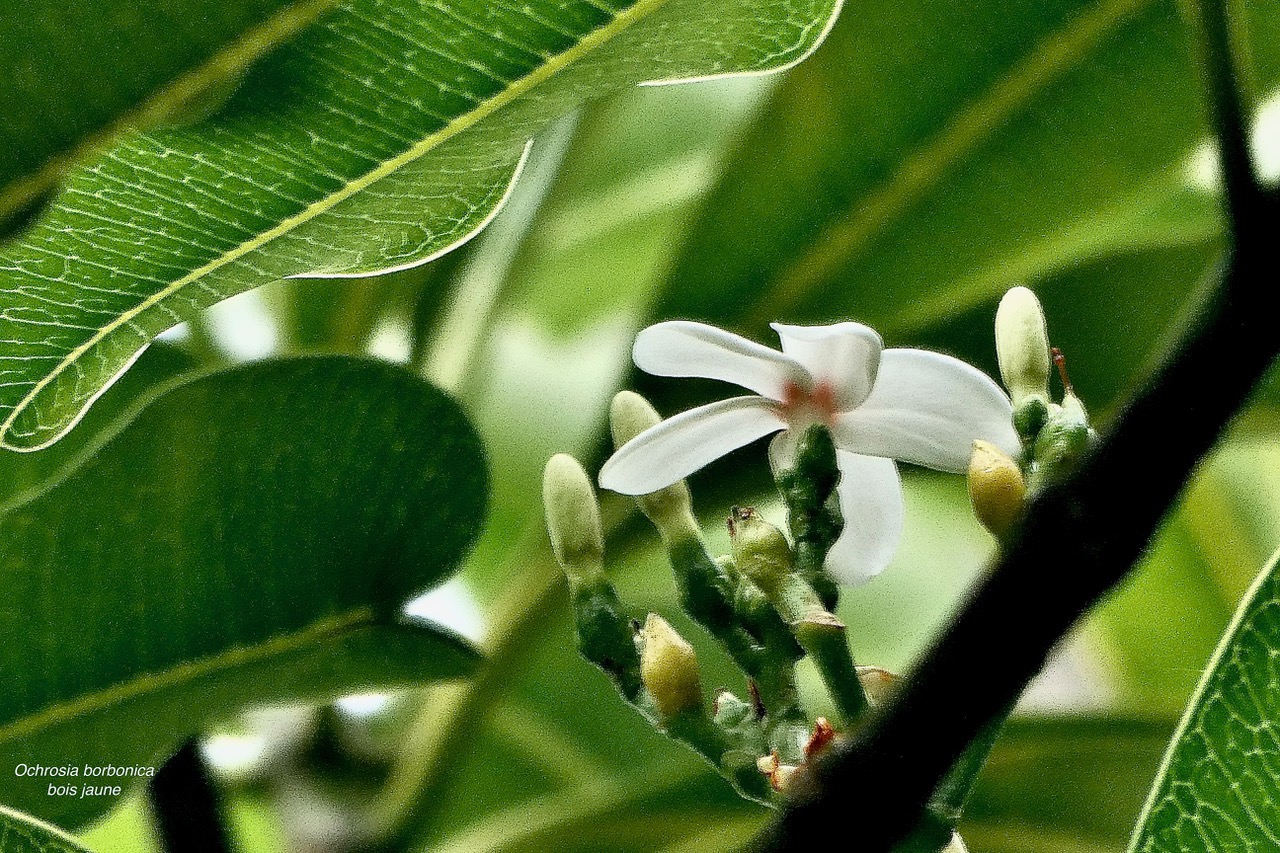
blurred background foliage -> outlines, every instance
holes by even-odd
[[[356,697],[327,708],[279,710],[228,722],[205,740],[205,753],[226,782],[233,823],[246,851],[359,850],[370,831],[392,829],[411,848],[438,851],[728,851],[766,821],[696,758],[652,731],[574,651],[565,597],[542,530],[539,481],[544,460],[558,450],[601,461],[607,403],[619,386],[637,386],[668,415],[718,393],[710,384],[635,376],[628,359],[633,333],[655,319],[703,318],[772,344],[767,322],[862,321],[880,330],[888,345],[941,348],[995,373],[992,321],[996,299],[1012,283],[1030,284],[1045,302],[1053,344],[1064,349],[1077,390],[1103,425],[1179,324],[1224,244],[1218,190],[1188,38],[1175,0],[1022,0],[998,4],[866,0],[850,4],[815,57],[781,76],[637,89],[587,108],[536,140],[531,162],[507,207],[478,239],[428,266],[367,281],[291,281],[236,297],[165,336],[99,404],[79,431],[46,455],[0,458],[7,497],[50,478],[167,378],[196,367],[308,351],[364,352],[411,365],[460,399],[485,439],[494,479],[488,530],[458,580],[413,606],[480,640],[490,659],[476,679],[415,693]],[[1241,594],[1280,540],[1280,378],[1273,376],[1207,462],[1135,576],[1066,640],[997,745],[963,828],[972,851],[1074,853],[1122,849],[1179,714]],[[841,603],[859,661],[904,670],[992,556],[992,544],[971,516],[960,478],[906,471],[907,532],[894,566]],[[656,539],[623,501],[605,497],[611,563],[627,606],[664,613],[698,646],[708,684],[742,690],[723,655],[680,615]],[[1254,0],[1245,4],[1257,154],[1268,180],[1280,175],[1280,5]],[[756,501],[778,520],[761,446],[750,447],[700,473],[692,482],[698,507],[722,550],[721,520],[731,503]],[[99,853],[152,849],[146,805],[133,801],[84,836]]]

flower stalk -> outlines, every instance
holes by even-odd
[[[735,507],[730,517],[729,527],[735,565],[744,577],[756,585],[790,628],[797,642],[812,659],[845,722],[850,725],[860,719],[868,706],[846,639],[846,626],[826,607],[818,593],[796,570],[791,548],[780,530],[763,519],[754,509]]]
[[[827,609],[834,610],[838,602],[838,586],[824,568],[827,555],[844,529],[838,503],[832,499],[840,478],[835,446],[829,430],[821,425],[813,425],[804,433],[797,446],[794,467],[777,473],[778,485],[788,509],[788,523],[795,545],[795,571],[815,589]]]

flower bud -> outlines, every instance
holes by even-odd
[[[658,529],[663,538],[669,541],[695,540],[701,536],[693,513],[689,490],[685,482],[681,480],[665,488],[636,498],[640,508]],[[615,395],[610,407],[610,421],[613,440],[616,447],[621,447],[632,439],[661,422],[661,417],[645,398],[633,392],[624,390]]]
[[[1026,486],[1019,464],[995,446],[985,441],[977,440],[974,444],[967,475],[969,495],[976,517],[995,537],[1003,536],[1013,526],[1024,506],[1026,494]]]
[[[566,454],[557,454],[550,459],[544,468],[543,497],[547,526],[553,550],[557,560],[571,580],[580,580],[602,572],[604,544],[598,504],[588,475],[577,460]]]
[[[1097,434],[1089,425],[1086,411],[1082,403],[1074,393],[1068,392],[1064,398],[1062,405],[1053,407],[1045,426],[1040,432],[1032,449],[1033,472],[1033,487],[1059,479],[1073,469],[1079,460],[1096,440]]]
[[[767,521],[754,509],[749,507],[733,507],[728,521],[734,565],[741,574],[770,594],[793,569],[793,559],[790,547],[784,535],[778,528]]]
[[[665,619],[650,612],[641,631],[641,675],[644,685],[652,696],[660,717],[667,720],[684,712],[701,707],[703,701],[699,665],[693,648]]]
[[[757,768],[761,774],[767,777],[774,791],[783,793],[799,768],[795,765],[782,763],[778,754],[775,750],[769,755],[760,757],[757,761]]]
[[[898,676],[890,671],[880,667],[863,665],[857,667],[857,675],[867,697],[873,706],[885,703],[891,696],[893,691],[898,685],[900,680]]]
[[[1010,289],[1001,300],[996,314],[995,331],[997,354],[1001,375],[1016,407],[1029,397],[1047,398],[1051,365],[1045,318],[1040,302],[1032,291],[1025,287],[1018,286]]]

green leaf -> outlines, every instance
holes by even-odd
[[[1188,178],[1192,153],[1207,136],[1200,103],[1200,88],[1175,0],[1030,0],[994,5],[913,0],[859,4],[857,15],[845,15],[816,57],[787,76],[711,195],[670,275],[657,315],[707,319],[764,336],[766,321],[821,322],[853,317],[892,337],[908,337],[965,309],[987,307],[1013,282],[1032,283],[1114,253],[1206,243],[1221,231],[1216,198]],[[1280,78],[1272,34],[1280,23],[1276,5],[1255,1],[1250,5],[1258,82],[1265,87]],[[1195,282],[1162,282],[1186,295]]]
[[[140,357],[134,368],[109,388],[82,421],[78,428],[63,441],[39,453],[14,453],[0,450],[0,516],[16,505],[29,501],[34,494],[67,475],[135,417],[142,407],[187,374],[194,373],[199,363],[192,355],[176,347],[164,344],[154,344]]]
[[[1276,688],[1276,656],[1280,651],[1280,558],[1274,556],[1244,601],[1221,642],[1173,740],[1129,848],[1134,853],[1275,849],[1280,843],[1280,771],[1275,764],[1280,745],[1280,695]]]
[[[4,806],[0,806],[0,853],[87,853],[87,849],[57,828]]]
[[[78,823],[113,804],[108,798],[78,799],[47,796],[48,778],[15,776],[16,765],[153,765],[183,737],[247,704],[304,699],[468,674],[476,659],[464,642],[434,627],[397,616],[404,600],[449,575],[477,535],[486,501],[485,461],[477,438],[456,404],[408,372],[372,361],[327,357],[255,364],[191,381],[163,395],[70,476],[0,517],[0,798],[58,823]]]
[[[1120,705],[1153,713],[1179,714],[1189,701],[1200,675],[1240,601],[1280,539],[1280,449],[1272,439],[1252,440],[1232,434],[1199,469],[1177,512],[1167,520],[1136,575],[1088,617],[1088,633],[1106,661]],[[1151,619],[1151,613],[1170,614],[1170,618]]]
[[[1114,851],[1122,847],[1132,829],[1133,816],[1138,812],[1175,721],[1171,718],[1084,716],[1046,716],[1042,717],[1015,717],[1004,729],[966,807],[961,832],[972,850],[995,853]]]
[[[189,112],[210,89],[226,88],[245,67],[333,6],[337,0],[146,0],[113,3],[55,0],[29,0],[0,7],[0,81],[0,114],[6,118],[0,126],[0,223],[48,190],[70,165],[124,130],[145,126]]]
[[[467,239],[486,223],[509,189],[530,135],[583,100],[644,81],[668,81],[774,69],[799,61],[822,39],[838,0],[635,0],[631,3],[539,2],[512,6],[468,1],[428,6],[414,0],[353,0],[255,67],[235,97],[212,123],[128,138],[98,162],[71,175],[58,202],[18,243],[0,255],[0,342],[0,444],[33,449],[55,440],[152,336],[220,298],[279,278],[363,276],[422,263]]]

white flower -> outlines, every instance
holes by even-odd
[[[637,367],[659,376],[710,378],[734,383],[755,392],[693,409],[666,420],[623,445],[603,466],[599,477],[601,487],[629,495],[649,494],[681,479],[731,451],[772,433],[779,433],[769,448],[775,471],[790,467],[796,441],[812,423],[824,423],[832,433],[842,474],[838,489],[845,530],[826,558],[826,570],[841,583],[857,586],[886,567],[900,540],[903,518],[901,484],[894,459],[956,473],[966,471],[975,439],[990,442],[1014,457],[1020,452],[1008,396],[988,375],[953,357],[917,349],[885,349],[877,332],[853,322],[820,327],[773,325],[782,343],[782,353],[707,324],[672,320],[652,326],[639,333],[632,352]]]

